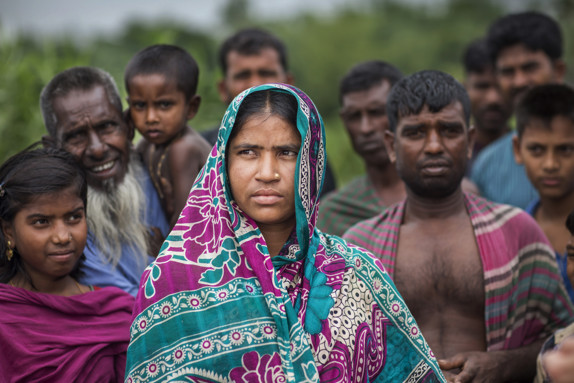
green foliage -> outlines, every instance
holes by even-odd
[[[391,62],[407,74],[424,69],[438,69],[448,72],[462,81],[461,55],[467,43],[483,34],[490,23],[506,11],[495,1],[454,0],[438,2],[431,6],[410,6],[391,0],[356,0],[327,17],[315,15],[300,15],[292,19],[256,20],[247,0],[231,0],[221,13],[226,27],[204,32],[167,20],[159,20],[153,23],[133,21],[127,24],[121,33],[114,36],[99,37],[81,43],[64,38],[40,38],[36,36],[21,36],[9,41],[0,41],[0,161],[40,139],[44,131],[38,101],[41,89],[57,72],[75,65],[94,65],[109,71],[116,79],[124,98],[123,73],[126,64],[137,51],[151,44],[164,43],[180,45],[192,54],[200,66],[200,79],[198,92],[202,97],[201,109],[191,125],[198,130],[206,130],[218,124],[226,107],[219,101],[216,85],[221,76],[216,60],[218,46],[222,39],[239,27],[258,26],[268,29],[284,40],[289,49],[289,60],[296,84],[310,95],[320,110],[326,125],[328,157],[341,185],[364,170],[363,164],[353,151],[338,115],[339,106],[338,93],[339,80],[356,63],[372,59],[381,59]],[[529,1],[529,6],[547,12],[554,10],[564,29],[567,62],[573,62],[574,54],[571,40],[574,30],[574,8],[569,0]],[[517,1],[513,10],[524,10],[524,3]]]

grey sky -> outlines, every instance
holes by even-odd
[[[20,31],[27,31],[43,34],[52,34],[73,33],[81,36],[93,33],[116,33],[126,21],[135,18],[146,20],[152,20],[160,18],[169,18],[186,23],[198,29],[211,30],[221,25],[218,15],[221,8],[226,4],[227,0],[101,0],[97,1],[69,0],[0,0],[0,24],[3,32],[12,35]],[[343,4],[353,4],[353,0],[251,0],[253,10],[258,15],[270,18],[288,16],[304,11],[312,11],[327,14]]]

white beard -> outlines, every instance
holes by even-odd
[[[130,247],[138,257],[137,263],[143,265],[148,263],[147,257],[149,252],[148,243],[148,230],[143,223],[145,211],[146,199],[138,180],[144,170],[137,157],[131,156],[126,173],[122,182],[118,185],[112,178],[104,183],[104,190],[88,187],[87,221],[89,230],[95,239],[95,244],[104,260],[116,267],[122,254],[122,245]]]

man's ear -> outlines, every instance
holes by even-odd
[[[395,141],[395,134],[389,130],[385,130],[384,139],[384,143],[391,163],[395,164],[396,162]]]
[[[134,140],[135,134],[135,124],[134,124],[132,119],[131,118],[130,108],[129,107],[123,111],[122,115],[125,125],[126,123],[127,135],[128,139],[130,142]]]
[[[556,59],[553,63],[555,80],[556,83],[562,83],[566,74],[566,64],[564,60],[560,59]]]
[[[218,93],[221,101],[226,104],[227,104],[230,97],[225,80],[225,78],[222,78],[217,84]]]
[[[51,136],[49,135],[43,135],[41,138],[41,142],[44,148],[57,148],[56,140]]]
[[[190,120],[194,118],[198,111],[201,103],[201,96],[197,95],[193,95],[195,96],[192,96],[188,103],[187,121],[188,120]]]
[[[523,164],[523,159],[520,150],[520,140],[518,136],[516,134],[513,138],[513,149],[515,161],[518,164]]]
[[[472,158],[475,141],[476,134],[476,130],[475,125],[471,124],[468,130],[468,159]]]

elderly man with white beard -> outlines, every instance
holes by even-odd
[[[45,125],[49,135],[43,137],[44,144],[61,148],[73,154],[88,174],[88,242],[84,252],[86,259],[81,283],[100,287],[116,286],[135,296],[143,271],[156,255],[169,227],[158,197],[148,174],[131,145],[135,130],[124,121],[120,96],[113,78],[103,70],[91,67],[74,67],[57,74],[44,88],[39,99]]]

